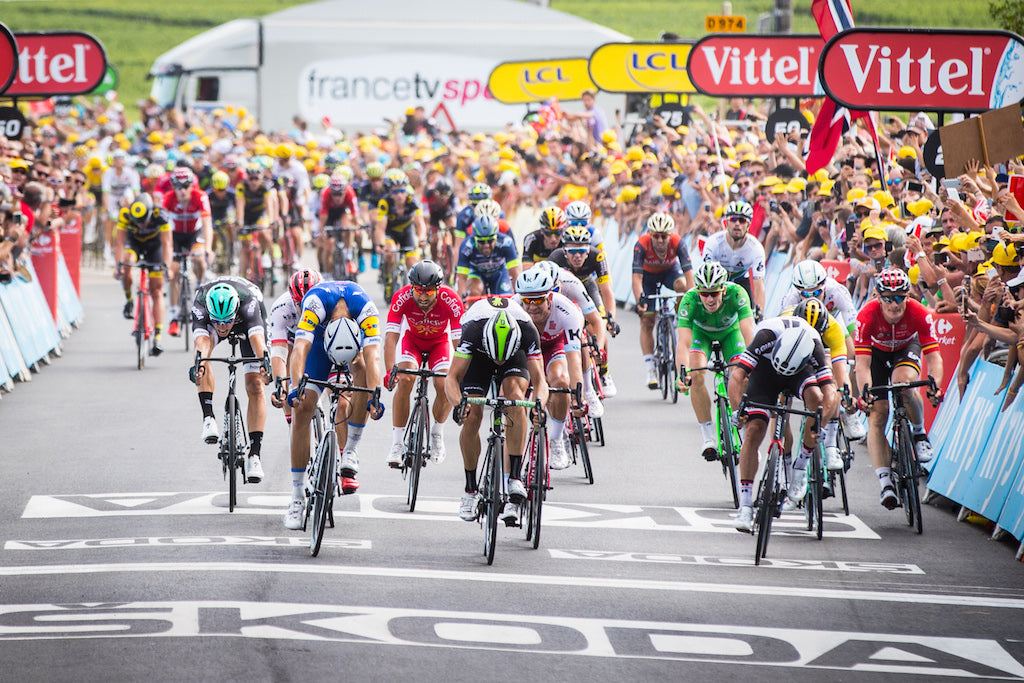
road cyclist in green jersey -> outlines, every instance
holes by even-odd
[[[706,368],[713,341],[719,341],[725,359],[729,362],[744,351],[753,337],[754,319],[749,297],[744,287],[728,281],[728,272],[716,261],[701,263],[694,271],[694,287],[684,295],[678,310],[677,327],[678,358],[691,368]],[[717,437],[711,411],[711,400],[705,381],[705,370],[687,371],[685,367],[680,369],[679,390],[690,390],[691,404],[699,425],[703,443],[702,456],[710,462],[717,458]]]

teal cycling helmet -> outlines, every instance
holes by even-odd
[[[211,319],[215,323],[224,323],[233,321],[239,305],[240,300],[237,291],[227,283],[219,283],[210,288],[207,292],[205,298],[207,310]]]

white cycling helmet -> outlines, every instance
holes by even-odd
[[[565,211],[566,220],[570,223],[584,223],[589,224],[592,217],[592,211],[590,206],[586,201],[578,200],[570,203],[566,206]]]
[[[787,322],[787,326],[777,338],[770,355],[770,362],[775,371],[784,376],[790,376],[795,374],[807,363],[815,349],[814,340],[816,334],[813,328],[801,319],[788,316],[782,319]],[[791,326],[788,321],[793,321]]]
[[[728,280],[728,274],[725,268],[717,261],[708,261],[700,264],[694,270],[694,284],[698,291],[708,292],[722,290],[725,286]]]
[[[500,204],[496,201],[492,199],[485,199],[478,202],[474,208],[474,216],[488,215],[497,218],[501,217],[502,210]]]
[[[324,336],[324,346],[330,360],[337,365],[345,365],[353,361],[361,349],[361,334],[360,329],[356,322],[348,318],[339,318],[328,323]]]
[[[824,268],[818,261],[809,259],[799,262],[795,267],[792,274],[792,284],[797,288],[803,290],[815,289],[821,287],[827,278],[827,274]]]
[[[532,294],[534,295],[547,293],[553,290],[555,285],[555,280],[548,269],[542,269],[538,267],[533,267],[523,272],[517,277],[516,284],[516,292],[519,294]]]
[[[505,310],[499,310],[484,325],[482,341],[485,353],[495,362],[506,362],[517,352],[520,346],[522,337],[519,323]]]

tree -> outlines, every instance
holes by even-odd
[[[989,14],[1002,28],[1015,33],[1020,34],[1024,33],[1024,0],[990,0],[989,5]]]

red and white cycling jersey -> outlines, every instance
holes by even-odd
[[[542,349],[564,339],[565,351],[579,351],[581,347],[581,335],[584,322],[583,315],[575,303],[562,294],[554,292],[552,297],[549,316],[542,328],[538,327]],[[521,296],[517,294],[513,298],[517,303],[522,304]]]
[[[179,203],[175,192],[169,192],[162,196],[162,214],[172,226],[173,231],[179,233],[194,233],[200,229],[200,219],[204,216],[208,217],[211,213],[209,201],[207,195],[193,186],[187,203],[183,205]]]
[[[464,313],[464,308],[461,299],[453,289],[444,285],[439,288],[437,299],[433,307],[427,312],[422,311],[413,298],[412,285],[407,285],[395,293],[386,321],[385,332],[400,334],[403,318],[408,322],[408,333],[422,340],[439,340],[450,327],[452,337],[456,342],[461,336],[461,318]]]
[[[919,341],[923,355],[938,350],[938,342],[932,333],[932,313],[929,308],[912,299],[906,300],[906,310],[900,321],[895,324],[888,323],[882,314],[881,303],[878,299],[874,299],[865,304],[857,316],[857,323],[854,337],[855,351],[856,355],[870,355],[873,349],[886,352],[892,352],[903,348],[916,339]]]

